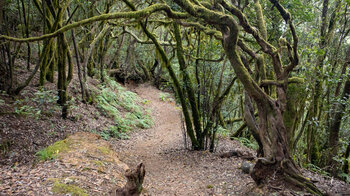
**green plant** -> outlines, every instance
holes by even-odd
[[[4,155],[10,152],[11,149],[10,148],[13,143],[12,141],[8,140],[3,140],[5,141],[1,141],[0,144],[0,154]]]
[[[109,140],[110,139],[110,135],[108,131],[109,130],[103,130],[102,132],[96,133],[98,134],[105,140]]]
[[[5,101],[2,99],[0,99],[0,106],[3,105],[5,105]]]
[[[49,104],[54,104],[56,103],[58,99],[57,93],[56,91],[48,90],[43,89],[45,88],[40,88],[39,90],[34,93],[34,96],[33,101],[37,102],[41,106]]]
[[[15,109],[15,113],[19,115],[35,117],[37,120],[40,116],[41,112],[41,110],[37,108],[35,108],[32,106],[27,105],[24,105],[20,106],[16,106]]]
[[[7,92],[5,91],[0,90],[0,94],[3,95],[7,95]]]
[[[20,94],[26,97],[23,99],[19,99],[14,102],[15,108],[15,113],[19,115],[28,116],[33,117],[37,119],[40,118],[43,113],[47,115],[49,115],[59,109],[59,107],[56,103],[59,96],[55,95],[56,91],[46,90],[44,88],[40,88],[39,90],[34,93],[34,97],[30,99],[29,93],[28,91],[24,91]],[[31,106],[30,103],[34,103],[34,106]]]
[[[111,136],[112,137],[122,139],[129,139],[129,136],[126,134],[127,130],[128,129],[120,129],[120,127],[116,126],[110,126],[108,130]]]
[[[115,138],[127,139],[127,132],[131,131],[134,127],[143,128],[150,128],[153,123],[151,116],[149,111],[145,110],[141,105],[146,102],[138,97],[136,93],[128,91],[124,88],[118,83],[110,79],[107,79],[104,85],[100,86],[101,90],[100,93],[96,97],[97,102],[97,106],[102,114],[108,117],[113,118],[114,122],[114,125],[109,127],[107,130],[103,130],[100,134],[104,139]]]
[[[169,93],[165,93],[161,92],[160,94],[159,92],[159,99],[164,102],[170,101],[168,102],[172,101],[173,101],[173,100],[170,95]]]
[[[218,126],[216,131],[218,132],[216,133],[224,137],[225,137],[229,135],[230,135],[230,131],[229,130],[222,127],[223,126]]]
[[[253,142],[248,139],[244,137],[233,137],[232,139],[239,141],[240,143],[249,148],[256,150],[258,149],[258,145],[255,141]]]
[[[350,175],[345,173],[341,173],[340,172],[339,177],[345,181],[345,182],[350,183]]]
[[[322,175],[326,176],[330,176],[330,173],[329,173],[325,171],[319,167],[313,164],[309,163],[304,166],[311,171],[316,172]]]
[[[150,103],[150,100],[144,99],[143,102],[144,105],[146,105]]]

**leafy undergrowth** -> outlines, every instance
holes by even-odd
[[[149,128],[154,123],[149,114],[144,108],[149,101],[140,99],[137,94],[128,91],[119,84],[108,78],[102,86],[99,80],[88,78],[87,85],[93,96],[94,103],[90,105],[82,103],[78,77],[75,73],[71,84],[68,89],[68,100],[69,110],[68,119],[61,119],[61,109],[57,102],[57,88],[55,83],[48,82],[42,87],[38,88],[39,75],[36,75],[29,85],[17,96],[13,97],[1,91],[0,94],[0,165],[11,166],[18,166],[24,164],[34,164],[37,160],[36,153],[45,159],[51,159],[55,151],[42,151],[42,149],[79,131],[95,132],[105,139],[116,138],[127,139],[130,131],[141,128]],[[16,68],[16,77],[19,81],[23,81],[29,76],[30,72],[26,71],[24,61],[19,60],[19,64],[24,66]]]
[[[135,128],[140,128],[145,129],[149,128],[153,125],[153,121],[149,111],[141,107],[149,102],[147,100],[143,100],[135,93],[127,90],[118,83],[111,79],[107,78],[105,83],[102,85],[100,85],[101,91],[96,97],[97,105],[103,115],[113,119],[114,123],[113,125],[99,133],[106,140],[110,138],[110,137],[124,139],[129,139],[127,133]]]

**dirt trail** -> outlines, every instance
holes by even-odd
[[[183,138],[181,127],[180,112],[175,106],[174,102],[167,102],[159,100],[159,95],[160,91],[151,86],[143,85],[134,89],[143,99],[149,100],[148,107],[152,109],[152,114],[155,124],[151,129],[145,130],[141,130],[132,134],[130,140],[119,141],[115,143],[115,148],[120,154],[121,160],[133,167],[140,162],[144,163],[146,167],[146,175],[144,185],[147,194],[154,195],[243,195],[255,185],[248,175],[242,173],[238,168],[241,160],[236,158],[222,159],[215,154],[204,152],[199,152],[189,151],[184,149]],[[236,142],[224,141],[218,152],[241,147]]]

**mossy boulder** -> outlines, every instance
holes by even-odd
[[[61,141],[55,143],[42,150],[38,153],[43,161],[38,166],[42,172],[44,169],[53,180],[47,180],[45,184],[50,188],[53,193],[61,195],[62,194],[67,194],[79,196],[92,195],[102,195],[100,187],[106,187],[103,189],[108,190],[114,187],[122,187],[126,184],[126,179],[124,175],[125,171],[130,168],[126,164],[120,161],[117,153],[113,150],[112,146],[98,135],[92,133],[82,132],[78,132]],[[46,161],[48,160],[55,160],[53,161]]]

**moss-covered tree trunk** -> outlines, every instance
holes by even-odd
[[[345,103],[348,101],[350,94],[350,80],[348,79],[345,83],[343,91],[341,97],[342,100],[341,103],[338,103],[335,111],[333,116],[333,120],[330,129],[329,141],[329,145],[330,151],[328,156],[327,165],[330,166],[332,174],[335,176],[337,176],[340,169],[338,168],[339,164],[336,160],[333,159],[333,156],[335,156],[338,154],[339,144],[339,133],[342,120],[343,115],[344,117],[346,105]]]
[[[28,1],[28,5],[27,9],[28,8],[27,10],[24,3],[24,0],[21,0],[22,11],[23,19],[25,27],[25,34],[28,39],[29,35],[29,7],[30,1]],[[27,70],[30,70],[31,51],[31,47],[29,42],[25,43],[27,44]],[[28,16],[27,14],[28,12]]]
[[[67,94],[67,87],[66,65],[66,50],[64,49],[65,47],[63,43],[64,41],[64,36],[62,33],[58,38],[58,48],[57,48],[59,56],[60,56],[58,62],[58,79],[57,84],[59,100],[58,98],[58,105],[59,103],[62,109],[62,118],[67,118],[68,114]]]
[[[182,44],[182,40],[179,25],[173,22],[175,38],[176,40],[177,46],[176,50],[181,72],[183,76],[184,88],[187,94],[189,102],[191,107],[192,115],[192,120],[194,125],[196,136],[197,141],[199,144],[198,148],[200,149],[204,149],[204,138],[205,136],[202,131],[201,126],[201,119],[199,111],[198,106],[197,100],[195,96],[195,92],[193,89],[192,82],[190,77],[186,69],[187,67],[183,54],[184,53]]]
[[[336,1],[334,9],[330,17],[328,16],[329,6],[329,0],[323,0],[323,6],[321,18],[320,38],[319,45],[319,50],[315,70],[315,77],[313,93],[312,106],[310,110],[309,120],[316,123],[312,123],[308,126],[307,135],[307,160],[314,164],[319,164],[321,157],[320,155],[321,147],[319,143],[314,136],[318,134],[318,127],[314,124],[319,124],[321,120],[322,112],[323,112],[321,96],[323,95],[322,87],[323,81],[322,82],[324,63],[326,58],[329,51],[329,47],[334,35],[335,28],[337,23],[337,17],[339,10],[341,6],[341,1],[339,0]]]

